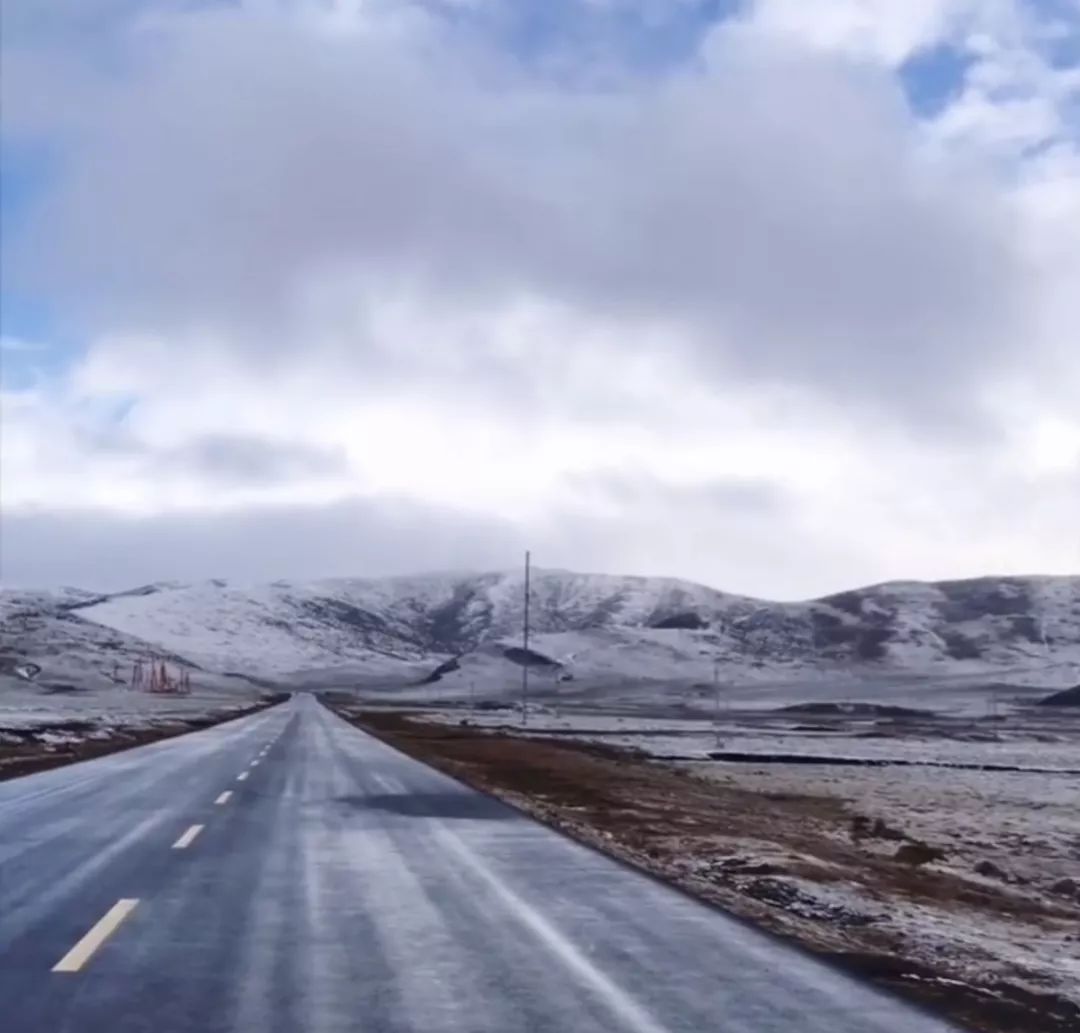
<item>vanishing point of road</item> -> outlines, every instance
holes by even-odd
[[[6,1033],[574,1033],[944,1033],[950,1027],[576,843],[416,762],[341,720],[307,694],[284,704],[214,728],[0,784],[0,1025]]]

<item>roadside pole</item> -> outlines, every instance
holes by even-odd
[[[720,735],[720,709],[721,705],[719,677],[719,659],[714,657],[713,664],[713,681],[715,710],[714,719],[715,746],[719,747],[721,742]]]
[[[529,661],[529,622],[530,600],[530,574],[531,558],[530,551],[525,552],[524,602],[523,635],[522,679],[522,726],[527,726],[528,683]]]

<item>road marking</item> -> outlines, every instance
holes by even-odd
[[[435,834],[469,869],[488,888],[491,897],[502,903],[506,911],[524,926],[572,973],[591,988],[620,1020],[619,1026],[635,1033],[664,1033],[664,1028],[629,994],[596,966],[587,953],[553,925],[534,907],[511,890],[493,870],[456,833],[450,832],[441,822],[435,821]]]
[[[75,946],[52,968],[52,972],[78,972],[139,903],[138,899],[122,898],[113,906]]]
[[[245,771],[238,775],[237,778],[238,781],[245,781],[248,777],[248,772]]]
[[[178,839],[173,845],[172,849],[185,849],[190,845],[203,829],[204,825],[200,824],[196,824],[189,827]]]
[[[258,766],[259,762],[259,759],[256,759],[251,762],[250,767],[254,767]]]
[[[226,804],[232,796],[232,791],[224,791],[219,795],[215,801],[215,804],[220,805]]]

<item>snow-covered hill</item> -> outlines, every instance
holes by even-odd
[[[725,680],[812,676],[844,670],[878,673],[976,674],[1053,665],[1067,683],[1070,664],[1080,664],[1080,577],[986,578],[956,582],[883,584],[802,603],[774,603],[729,594],[679,580],[591,575],[542,569],[533,573],[531,598],[531,663],[539,679],[600,685],[635,679],[690,683],[711,681],[715,668]],[[519,651],[524,588],[520,572],[377,579],[340,579],[243,587],[218,580],[195,584],[157,584],[103,597],[69,590],[59,593],[0,593],[1,658],[50,662],[38,646],[62,632],[80,648],[132,655],[167,652],[215,673],[233,672],[277,679],[355,678],[365,683],[409,684],[454,660],[440,685],[452,690],[478,680],[487,688],[512,684],[523,658]]]

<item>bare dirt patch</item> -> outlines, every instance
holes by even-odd
[[[1080,1028],[1080,1007],[1046,977],[1047,964],[1080,965],[1080,899],[1067,893],[1051,897],[995,876],[951,870],[940,847],[872,815],[859,814],[844,795],[798,790],[797,785],[739,784],[738,773],[725,781],[703,776],[691,765],[662,764],[632,751],[603,744],[536,738],[429,722],[414,714],[351,709],[339,703],[338,712],[399,748],[469,784],[500,797],[574,837],[606,851],[887,988],[911,998],[979,1033],[1071,1033]],[[1006,979],[985,942],[1006,943],[1022,926],[1022,945]],[[950,931],[946,950],[934,936],[935,924]],[[1032,932],[1047,956],[1031,954]],[[926,918],[898,922],[896,914]]]

